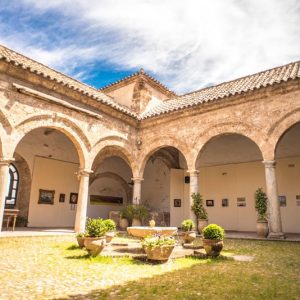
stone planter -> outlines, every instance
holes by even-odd
[[[142,224],[141,220],[137,218],[133,218],[132,223],[132,227],[141,226],[142,226]]]
[[[266,238],[268,235],[269,231],[268,222],[265,220],[260,220],[262,221],[257,221],[256,227],[257,235],[258,237],[262,238]]]
[[[115,236],[115,232],[114,231],[110,231],[105,234],[106,243],[110,243]]]
[[[194,231],[187,231],[182,233],[182,237],[184,241],[184,243],[187,243],[188,244],[193,242],[196,238],[196,232]]]
[[[203,246],[208,256],[216,257],[219,256],[220,253],[223,248],[223,240],[217,240],[203,239]]]
[[[78,244],[79,247],[82,248],[84,247],[84,241],[85,237],[76,237]]]
[[[166,246],[154,247],[150,247],[144,246],[143,248],[146,254],[148,259],[152,260],[161,261],[167,261],[169,258],[174,248],[174,246],[164,245]]]
[[[129,223],[127,219],[125,218],[121,218],[119,222],[120,229],[124,231],[126,230],[129,225]]]
[[[202,234],[202,230],[208,225],[208,220],[206,219],[198,219],[198,224],[197,228],[200,234]]]
[[[84,245],[90,255],[95,256],[99,255],[104,248],[105,244],[106,244],[105,237],[85,237],[84,241]]]

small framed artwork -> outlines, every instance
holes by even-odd
[[[228,207],[229,205],[229,200],[227,198],[223,198],[222,201],[222,207]]]
[[[209,207],[213,207],[214,205],[214,200],[206,200],[206,206]]]
[[[237,206],[240,207],[246,207],[246,198],[242,197],[238,197],[240,198],[237,198]]]
[[[296,206],[300,206],[300,195],[296,195]]]
[[[65,194],[63,193],[62,192],[59,196],[59,201],[60,203],[64,203],[65,201]]]
[[[174,199],[174,207],[181,207],[181,199]]]
[[[286,196],[278,196],[278,199],[280,207],[286,207],[287,205],[286,200]]]
[[[78,193],[70,193],[70,197],[69,202],[71,204],[77,204],[78,200]]]
[[[39,195],[38,204],[48,204],[53,205],[54,203],[54,197],[55,191],[53,190],[49,190],[39,189]]]

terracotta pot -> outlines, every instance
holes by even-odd
[[[257,221],[256,228],[257,233],[258,237],[262,238],[266,238],[268,235],[269,231],[268,222],[265,220],[260,220],[262,221]]]
[[[143,247],[147,256],[148,259],[153,260],[164,261],[168,260],[174,248],[174,246],[164,245],[166,246],[154,247],[149,247],[145,246]]]
[[[208,225],[208,220],[206,219],[198,219],[198,224],[197,228],[200,234],[202,234],[202,230]]]
[[[115,232],[114,231],[110,231],[105,234],[106,243],[110,243],[111,241],[115,236]]]
[[[104,248],[105,244],[106,244],[105,237],[85,237],[84,241],[84,245],[90,255],[95,256],[99,255]]]
[[[215,240],[203,239],[203,246],[208,256],[216,257],[219,256],[220,253],[223,248],[223,240]]]
[[[119,222],[119,227],[120,225],[121,230],[126,230],[129,225],[129,223],[127,219],[125,218],[121,218]]]
[[[85,237],[76,237],[79,247],[82,248],[84,247],[84,241]]]
[[[194,231],[185,231],[187,232],[183,232],[182,236],[184,241],[184,243],[192,243],[196,238],[196,232]]]
[[[142,226],[142,224],[141,220],[137,218],[133,218],[132,223],[132,227],[141,226]]]

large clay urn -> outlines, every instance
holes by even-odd
[[[132,223],[132,227],[142,226],[142,224],[141,220],[137,218],[133,218]]]
[[[126,231],[126,230],[129,225],[129,223],[127,219],[125,218],[121,218],[119,222],[120,229],[124,231]]]
[[[258,220],[256,226],[257,236],[261,238],[266,238],[268,235],[269,231],[268,222],[265,220]]]
[[[206,219],[198,219],[198,224],[197,228],[199,232],[199,234],[202,234],[202,230],[208,225],[208,220]]]
[[[208,256],[216,257],[220,255],[220,253],[223,248],[223,240],[217,240],[207,239],[203,239],[203,246]]]
[[[101,253],[105,246],[106,242],[105,237],[85,237],[84,241],[84,245],[90,255],[95,256],[99,255]]]
[[[169,258],[174,248],[174,246],[168,245],[162,245],[164,246],[154,247],[150,247],[144,246],[143,248],[146,254],[148,259],[152,260],[161,261],[167,261]]]
[[[184,243],[187,243],[188,244],[193,242],[196,238],[196,232],[194,231],[186,231],[182,233],[182,237],[184,241]]]

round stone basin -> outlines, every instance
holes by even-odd
[[[137,237],[144,238],[147,236],[155,234],[160,234],[164,236],[171,236],[176,234],[177,232],[177,227],[160,227],[140,226],[132,226],[134,227],[129,227],[127,228],[127,232],[131,235]]]

